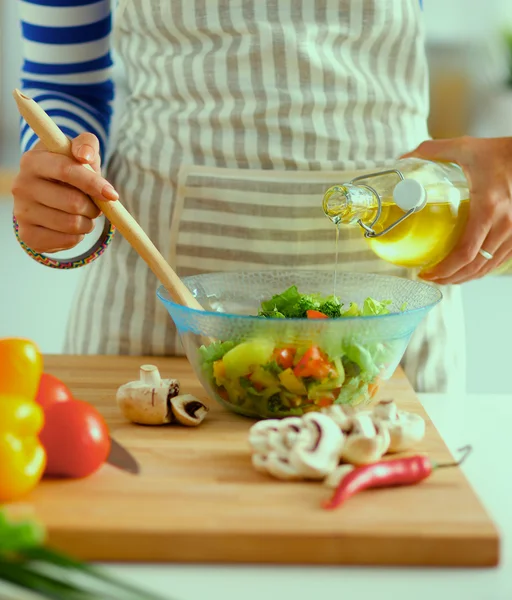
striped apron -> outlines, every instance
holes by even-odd
[[[120,0],[115,17],[114,35],[117,54],[122,59],[128,90],[120,115],[119,130],[106,173],[130,211],[180,276],[216,271],[280,268],[334,269],[334,227],[323,214],[320,201],[327,186],[344,181],[369,170],[386,166],[427,138],[428,78],[419,0],[244,0]],[[169,316],[156,297],[156,278],[122,236],[117,234],[107,254],[86,268],[73,306],[64,351],[85,354],[181,355],[182,349]],[[428,316],[414,335],[402,364],[418,392],[439,392],[465,388],[464,325],[458,288],[444,287],[445,301]],[[370,252],[359,228],[346,228],[340,233],[339,270],[375,272],[415,278],[415,273],[386,263]]]

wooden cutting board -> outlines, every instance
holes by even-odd
[[[92,402],[106,417],[113,437],[126,446],[141,464],[141,474],[136,477],[105,464],[95,475],[83,480],[43,481],[27,500],[49,528],[50,543],[83,559],[109,561],[145,561],[381,565],[495,566],[499,559],[499,537],[495,527],[459,468],[440,470],[418,486],[406,487],[362,492],[336,511],[325,511],[319,505],[331,492],[320,483],[281,482],[258,473],[252,468],[246,437],[252,421],[229,412],[210,401],[211,412],[199,428],[138,426],[126,422],[116,407],[115,392],[119,385],[138,378],[139,365],[150,362],[158,366],[163,377],[178,377],[183,390],[208,400],[186,360],[131,357],[87,357],[47,356],[45,370],[63,379],[71,388],[76,397]],[[381,393],[381,397],[394,397],[402,408],[420,413],[427,421],[427,436],[420,449],[440,461],[450,460],[450,454],[400,369]]]

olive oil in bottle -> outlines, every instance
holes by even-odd
[[[469,195],[468,184],[461,168],[455,164],[434,162],[413,158],[399,160],[393,168],[360,176],[347,183],[336,185],[328,189],[323,198],[323,208],[326,215],[338,227],[342,225],[359,225],[374,253],[387,262],[403,267],[424,269],[431,268],[444,259],[452,250],[463,233],[469,213]]]

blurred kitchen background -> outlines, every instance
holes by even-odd
[[[431,108],[430,129],[432,137],[448,137],[466,134],[487,137],[512,135],[512,0],[489,0],[469,3],[465,0],[424,0],[424,16],[426,23],[431,85]],[[18,72],[20,61],[20,44],[16,0],[0,0],[0,295],[0,338],[13,335],[30,337],[36,341],[45,353],[60,353],[70,302],[81,270],[59,271],[37,265],[19,248],[12,233],[10,182],[19,159],[18,140],[18,115],[11,97],[11,90],[18,85]],[[466,313],[468,354],[467,391],[477,393],[511,393],[509,371],[512,322],[509,306],[512,298],[512,276],[486,278],[463,286]]]

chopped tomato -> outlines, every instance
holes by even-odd
[[[333,379],[339,376],[336,370],[333,366],[329,364],[329,368],[325,376],[326,378]]]
[[[326,407],[331,406],[334,402],[334,397],[330,396],[327,396],[316,400],[315,404],[318,406],[322,407]]]
[[[322,379],[328,376],[332,368],[328,360],[317,346],[313,346],[308,349],[294,368],[294,374],[298,377],[312,377],[318,379]]]
[[[326,319],[329,317],[328,316],[321,312],[316,310],[307,310],[306,312],[308,320],[309,319]]]
[[[281,349],[276,349],[274,352],[274,357],[278,365],[284,369],[292,368],[294,359],[296,352],[296,348],[283,348]]]
[[[217,393],[224,401],[229,402],[229,396],[227,390],[223,388],[219,388],[218,390],[217,388]]]

